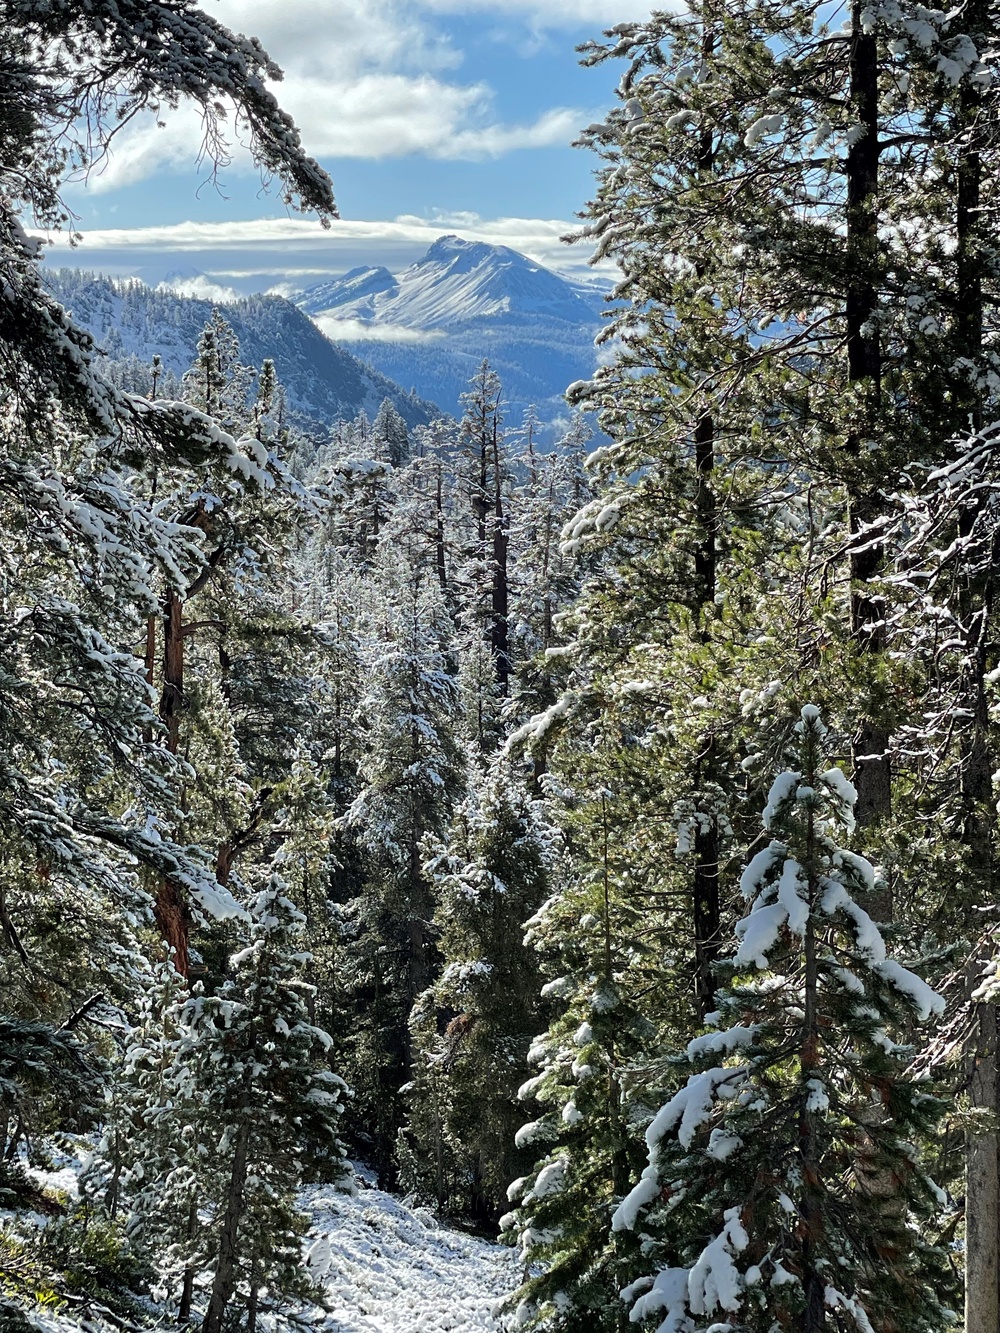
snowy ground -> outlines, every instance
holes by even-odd
[[[310,1265],[327,1290],[332,1311],[323,1325],[324,1333],[444,1333],[449,1330],[494,1331],[502,1326],[492,1311],[520,1281],[516,1255],[507,1249],[443,1226],[427,1210],[412,1208],[363,1181],[353,1199],[326,1187],[312,1187],[302,1201],[315,1220],[310,1235]]]
[[[309,1267],[326,1292],[329,1312],[309,1306],[291,1319],[262,1316],[258,1326],[265,1333],[300,1333],[303,1328],[317,1329],[317,1333],[498,1333],[503,1325],[496,1308],[520,1281],[517,1252],[446,1226],[425,1209],[409,1205],[375,1187],[372,1174],[358,1166],[355,1194],[320,1185],[306,1189],[301,1202],[313,1221],[305,1244]],[[42,1333],[114,1333],[99,1311],[91,1309],[88,1321],[73,1318],[72,1311],[31,1308],[30,1319]],[[47,1190],[75,1196],[80,1161],[66,1157],[54,1171],[31,1171],[38,1184]],[[45,1226],[46,1218],[21,1215],[21,1224]],[[160,1306],[150,1303],[150,1315],[167,1314]]]

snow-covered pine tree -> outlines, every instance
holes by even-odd
[[[424,849],[424,871],[434,887],[441,973],[416,1002],[409,1019],[416,1049],[408,1096],[407,1144],[413,1169],[403,1181],[434,1199],[440,1209],[487,1222],[500,1218],[508,1182],[531,1164],[527,1152],[514,1146],[515,1133],[523,1118],[517,1094],[528,1073],[527,1052],[541,1022],[539,959],[523,941],[523,925],[547,896],[558,835],[545,818],[540,801],[530,796],[510,762],[500,758],[484,774],[470,755],[468,791],[457,806],[447,841],[430,841]]]
[[[856,794],[840,768],[829,764],[824,726],[815,707],[805,706],[795,727],[791,769],[775,778],[763,818],[768,844],[748,863],[741,882],[750,913],[736,926],[737,943],[708,1033],[693,1040],[679,1061],[695,1069],[646,1130],[651,1163],[614,1215],[615,1231],[639,1233],[646,1272],[623,1292],[634,1322],[648,1319],[681,1333],[721,1326],[749,1333],[793,1325],[808,1333],[836,1328],[940,1330],[949,1326],[953,1276],[945,1254],[927,1239],[926,1224],[943,1197],[926,1173],[923,1158],[944,1107],[929,1085],[909,1075],[911,1022],[943,1011],[943,1001],[923,980],[891,958],[863,902],[875,897],[877,873],[870,862],[838,845],[837,834],[853,831]]]
[[[469,665],[465,690],[467,715],[476,719],[475,730],[479,743],[489,745],[497,736],[496,710],[507,695],[512,665],[509,618],[509,496],[510,472],[501,407],[503,391],[500,378],[485,359],[462,397],[461,443],[470,518],[464,565],[459,576],[464,592],[464,635]]]
[[[3,415],[0,424],[3,627],[0,639],[3,788],[0,847],[4,870],[0,915],[12,965],[3,972],[0,1007],[17,1028],[21,1015],[40,1025],[31,1041],[10,1038],[4,1072],[12,1098],[26,1076],[35,1108],[56,1105],[73,1080],[59,1065],[72,1048],[69,1031],[83,1031],[101,1012],[94,976],[112,1002],[124,1000],[136,985],[135,953],[155,882],[170,880],[184,901],[223,917],[240,909],[216,883],[205,854],[176,844],[165,832],[176,816],[176,765],[156,734],[156,718],[135,656],[165,581],[181,585],[204,569],[199,533],[165,517],[142,481],[169,465],[189,488],[206,482],[206,464],[217,463],[227,474],[246,463],[230,437],[195,408],[106,377],[93,341],[49,295],[40,277],[40,243],[27,235],[24,223],[54,230],[73,221],[58,196],[64,178],[102,158],[124,115],[189,99],[205,113],[210,159],[224,158],[219,99],[235,104],[257,162],[305,206],[329,218],[334,208],[327,175],[304,155],[294,128],[264,84],[275,68],[259,45],[236,36],[192,5],[96,4],[86,7],[5,0],[0,8],[3,48],[0,57],[0,264]]]
[[[363,737],[358,760],[361,789],[342,820],[344,832],[353,832],[362,856],[363,884],[346,913],[351,955],[349,984],[358,1012],[349,1041],[347,1073],[356,1097],[350,1115],[378,1170],[391,1180],[396,1136],[404,1115],[399,1089],[410,1076],[413,1051],[407,1023],[412,1004],[434,979],[437,960],[433,886],[422,866],[421,849],[426,836],[444,837],[462,781],[462,754],[456,738],[457,689],[450,656],[451,623],[433,569],[407,562],[406,551],[385,547],[379,551],[378,580],[370,584],[363,689],[355,711],[355,724]]]
[[[194,1242],[199,1223],[198,1210],[203,1194],[204,1163],[192,1158],[193,1121],[198,1111],[190,1088],[177,1080],[178,1026],[182,1007],[188,997],[187,984],[168,957],[153,963],[142,980],[137,1015],[121,1065],[108,1088],[106,1114],[101,1141],[81,1180],[84,1193],[114,1218],[125,1212],[125,1231],[145,1254],[154,1250],[162,1266],[161,1285],[176,1302],[179,1320],[191,1317],[196,1272],[193,1263]]]
[[[922,783],[927,796],[926,855],[941,889],[909,909],[927,912],[956,965],[947,983],[950,1022],[923,1062],[937,1065],[959,1095],[967,1092],[971,1105],[989,1114],[969,1118],[965,1191],[966,1319],[968,1333],[984,1333],[1000,1320],[1000,1154],[993,1116],[1000,1107],[1000,1084],[997,1077],[997,1005],[989,990],[979,991],[984,969],[996,953],[992,930],[982,918],[993,902],[997,868],[995,773],[998,742],[995,714],[997,650],[993,627],[1000,485],[997,424],[991,424],[955,442],[955,457],[940,467],[910,471],[910,487],[895,496],[897,508],[886,533],[893,552],[893,598],[896,608],[888,635],[890,650],[907,656],[917,701],[904,731],[907,748],[922,755]]]
[[[258,43],[233,34],[192,4],[96,3],[87,7],[6,0],[0,6],[0,266],[3,411],[0,420],[3,629],[0,633],[3,793],[0,820],[0,909],[5,957],[0,986],[4,1028],[3,1097],[22,1125],[6,1124],[11,1151],[20,1152],[22,1129],[37,1133],[36,1151],[49,1133],[80,1127],[89,1111],[93,1069],[84,1032],[109,1016],[103,999],[131,1007],[141,970],[136,959],[157,883],[171,883],[179,903],[219,917],[242,911],[214,877],[211,853],[168,837],[181,812],[180,786],[190,775],[163,741],[137,650],[157,617],[163,587],[186,588],[209,574],[203,531],[163,505],[171,481],[180,495],[221,496],[234,478],[262,480],[258,447],[243,448],[209,416],[163,393],[171,378],[155,371],[149,388],[105,372],[92,340],[49,295],[40,276],[41,244],[27,235],[24,224],[50,229],[73,222],[58,196],[62,180],[99,162],[125,119],[154,107],[159,115],[187,99],[203,112],[208,162],[223,165],[225,103],[263,171],[281,182],[287,201],[333,215],[329,178],[302,151],[296,130],[266,87],[279,72]]]
[[[278,377],[273,358],[264,358],[258,378],[252,413],[253,432],[259,441],[272,441],[280,447],[283,456],[294,453],[295,445],[289,441],[289,429],[287,423],[287,408],[285,390]]]
[[[80,1040],[76,1030],[94,1002],[58,1026],[41,1020],[0,1014],[0,1208],[11,1210],[37,1203],[37,1189],[24,1169],[26,1155],[37,1153],[50,1133],[86,1133],[99,1123],[107,1069],[95,1046]]]
[[[276,870],[249,906],[248,944],[231,958],[232,976],[216,995],[175,993],[176,981],[163,978],[154,1004],[161,1021],[145,1025],[128,1059],[133,1094],[124,1103],[129,1115],[115,1142],[120,1154],[124,1137],[131,1160],[119,1183],[123,1203],[132,1208],[128,1229],[152,1251],[160,1251],[184,1273],[180,1304],[188,1309],[196,1275],[208,1276],[210,1289],[202,1327],[218,1333],[238,1305],[248,1330],[253,1330],[261,1299],[273,1306],[287,1296],[305,1294],[309,1284],[300,1251],[306,1221],[296,1205],[296,1193],[306,1176],[338,1182],[344,1171],[344,1152],[337,1133],[346,1085],[326,1067],[330,1038],[310,1022],[300,974],[308,956],[301,947],[305,919],[288,897],[283,877]]]
[[[161,509],[203,534],[203,558],[194,578],[165,580],[160,627],[151,619],[146,636],[146,679],[161,684],[160,711],[169,750],[195,762],[198,773],[183,793],[187,839],[213,848],[218,882],[227,884],[236,857],[268,834],[268,795],[287,774],[289,754],[308,715],[309,676],[303,666],[312,646],[310,632],[293,610],[287,556],[316,514],[321,498],[292,476],[283,456],[289,433],[272,416],[282,392],[270,365],[256,402],[249,401],[250,373],[240,363],[239,343],[217,310],[206,329],[207,342],[184,387],[238,437],[231,468],[215,470],[211,486],[194,486],[174,469],[160,469]],[[186,973],[190,920],[183,898],[166,879],[157,896],[157,917],[180,970]]]
[[[411,450],[408,430],[404,420],[390,399],[386,397],[382,402],[371,427],[370,445],[373,456],[385,460],[395,468],[401,466],[409,460]]]
[[[965,582],[960,553],[978,520],[974,501],[956,528],[925,530],[955,556],[952,601],[941,618],[916,581],[908,610],[926,609],[927,618],[904,647],[893,587],[879,582],[891,544],[886,478],[904,491],[952,457],[951,435],[987,410],[996,380],[982,292],[995,287],[995,211],[983,203],[993,189],[996,101],[985,52],[984,9],[854,4],[842,28],[810,6],[703,3],[635,25],[618,25],[587,59],[626,58],[620,106],[585,135],[606,158],[590,220],[600,254],[614,255],[626,276],[607,333],[624,344],[588,385],[574,386],[574,400],[602,408],[601,424],[614,443],[594,460],[605,485],[572,540],[606,550],[617,577],[592,580],[574,614],[565,705],[553,723],[581,733],[595,701],[607,710],[627,686],[624,665],[680,626],[689,646],[634,682],[637,690],[663,683],[662,715],[647,734],[671,736],[658,758],[696,835],[719,814],[743,837],[746,824],[735,794],[758,783],[766,765],[748,721],[773,719],[785,707],[788,682],[809,672],[841,730],[854,736],[859,825],[874,829],[889,869],[875,916],[891,912],[894,886],[907,896],[899,908],[951,942],[953,913],[991,871],[990,732],[984,725],[989,578]],[[997,1323],[996,1140],[981,1207],[969,1205],[993,1237],[979,1284],[987,1301],[982,1330]],[[941,829],[940,811],[962,802],[969,870],[955,877],[954,829]],[[945,623],[960,627],[959,676],[943,682],[937,657]],[[684,611],[714,563],[715,588],[688,629]],[[800,589],[800,611],[789,619],[766,588]],[[691,859],[708,872],[719,858],[699,835]],[[731,671],[738,661],[744,699],[725,698]],[[705,932],[696,929],[704,980],[712,977]],[[941,729],[940,686],[946,699],[963,701]],[[933,775],[928,759],[945,747],[953,757]],[[678,731],[689,746],[689,762],[679,763]],[[704,686],[690,689],[699,663]]]
[[[628,791],[582,790],[583,771],[574,788],[548,774],[542,784],[554,797],[570,859],[555,880],[555,891],[527,923],[526,940],[538,953],[546,983],[540,994],[555,1016],[530,1046],[527,1063],[538,1070],[518,1091],[533,1118],[519,1128],[514,1145],[535,1159],[532,1167],[508,1187],[512,1209],[500,1225],[519,1244],[527,1278],[515,1298],[516,1323],[550,1333],[611,1333],[625,1327],[626,1312],[615,1295],[631,1274],[625,1263],[631,1238],[611,1236],[608,1219],[640,1163],[630,1128],[634,1118],[649,1114],[627,1081],[628,1070],[652,1045],[664,1011],[678,1010],[689,1022],[693,1012],[682,981],[683,963],[667,953],[669,913],[663,911],[643,872],[635,873],[636,844],[625,831],[638,808]],[[647,996],[655,989],[660,1003],[652,1005]]]
[[[237,431],[246,421],[249,394],[254,371],[240,361],[239,341],[232,327],[216,306],[198,341],[196,359],[183,379],[185,399],[219,421],[223,428],[231,432]]]
[[[532,442],[537,423],[528,415],[521,429],[520,454],[516,461],[517,482],[512,486],[510,500],[510,636],[515,677],[512,686],[515,716],[519,719],[553,705],[555,697],[544,654],[557,645],[556,618],[574,599],[589,568],[588,559],[578,559],[561,541],[563,529],[592,496],[592,487],[585,468],[586,449],[593,432],[581,413],[575,413],[568,429],[547,453],[539,453]]]

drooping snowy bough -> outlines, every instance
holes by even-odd
[[[179,493],[215,494],[274,487],[277,464],[253,437],[235,439],[208,413],[186,403],[151,400],[113,385],[93,340],[47,292],[40,271],[41,241],[26,228],[58,229],[73,224],[58,192],[69,175],[85,173],[109,153],[114,136],[140,112],[162,114],[185,99],[203,114],[205,157],[213,169],[227,162],[226,119],[242,133],[265,177],[279,178],[286,202],[315,210],[325,222],[336,211],[327,174],[304,153],[296,129],[266,84],[281,74],[256,40],[234,34],[187,0],[87,0],[0,0],[0,612],[0,851],[9,872],[69,901],[95,934],[106,930],[108,895],[129,921],[148,909],[150,884],[169,882],[185,909],[224,919],[242,912],[204,854],[170,840],[178,785],[176,758],[160,744],[157,713],[136,647],[150,619],[160,614],[164,590],[186,589],[208,564],[204,526],[172,514],[161,502],[168,472]],[[28,954],[11,917],[4,934],[23,962]]]
[[[853,829],[854,790],[839,768],[822,763],[825,730],[816,708],[806,705],[796,726],[794,768],[775,779],[763,818],[771,840],[748,864],[740,882],[750,910],[736,928],[737,942],[710,1031],[694,1039],[673,1066],[693,1065],[693,1071],[648,1126],[649,1165],[613,1216],[614,1231],[638,1231],[651,1269],[622,1292],[634,1323],[655,1319],[658,1333],[746,1333],[791,1327],[807,1332],[904,1328],[910,1333],[948,1327],[949,1268],[914,1220],[929,1215],[944,1198],[922,1166],[922,1150],[943,1107],[928,1085],[906,1075],[910,1049],[900,1037],[912,1023],[942,1012],[943,1000],[918,976],[888,956],[882,934],[862,904],[877,886],[872,863],[838,845],[834,834]]]

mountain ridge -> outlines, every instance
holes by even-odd
[[[389,397],[409,427],[426,424],[442,414],[437,405],[407,391],[389,377],[328,338],[295,304],[278,295],[253,296],[224,302],[183,295],[161,287],[152,288],[136,279],[114,279],[77,270],[46,270],[45,282],[56,298],[70,310],[76,321],[90,332],[111,361],[135,356],[148,361],[157,353],[166,369],[182,375],[194,360],[200,334],[216,305],[236,332],[244,362],[259,367],[267,357],[273,360],[294,418],[308,430],[325,430],[334,420],[354,418],[361,410],[374,417],[382,401]]]

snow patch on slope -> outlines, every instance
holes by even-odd
[[[492,1333],[503,1326],[493,1310],[519,1283],[517,1252],[444,1226],[427,1210],[415,1208],[364,1182],[353,1198],[325,1185],[309,1188],[301,1201],[314,1220],[307,1240],[309,1265],[325,1289],[332,1312],[323,1324],[325,1333],[469,1333]]]
[[[354,1193],[323,1184],[306,1187],[299,1200],[311,1223],[303,1245],[305,1261],[324,1292],[327,1310],[310,1304],[286,1309],[286,1313],[262,1312],[257,1323],[260,1333],[388,1333],[499,1333],[507,1326],[497,1309],[521,1282],[518,1251],[451,1228],[427,1211],[377,1189],[372,1172],[358,1165]],[[117,1333],[141,1325],[124,1322],[96,1302],[86,1302],[79,1312],[25,1303],[17,1306],[40,1333]],[[30,1175],[40,1187],[76,1198],[78,1174],[90,1151],[82,1140],[78,1157],[62,1156],[54,1170],[31,1169]],[[171,1321],[171,1308],[143,1297],[147,1313],[165,1326]],[[26,1234],[46,1226],[50,1218],[22,1213],[18,1219]],[[199,1281],[195,1304],[203,1305],[208,1291]]]

